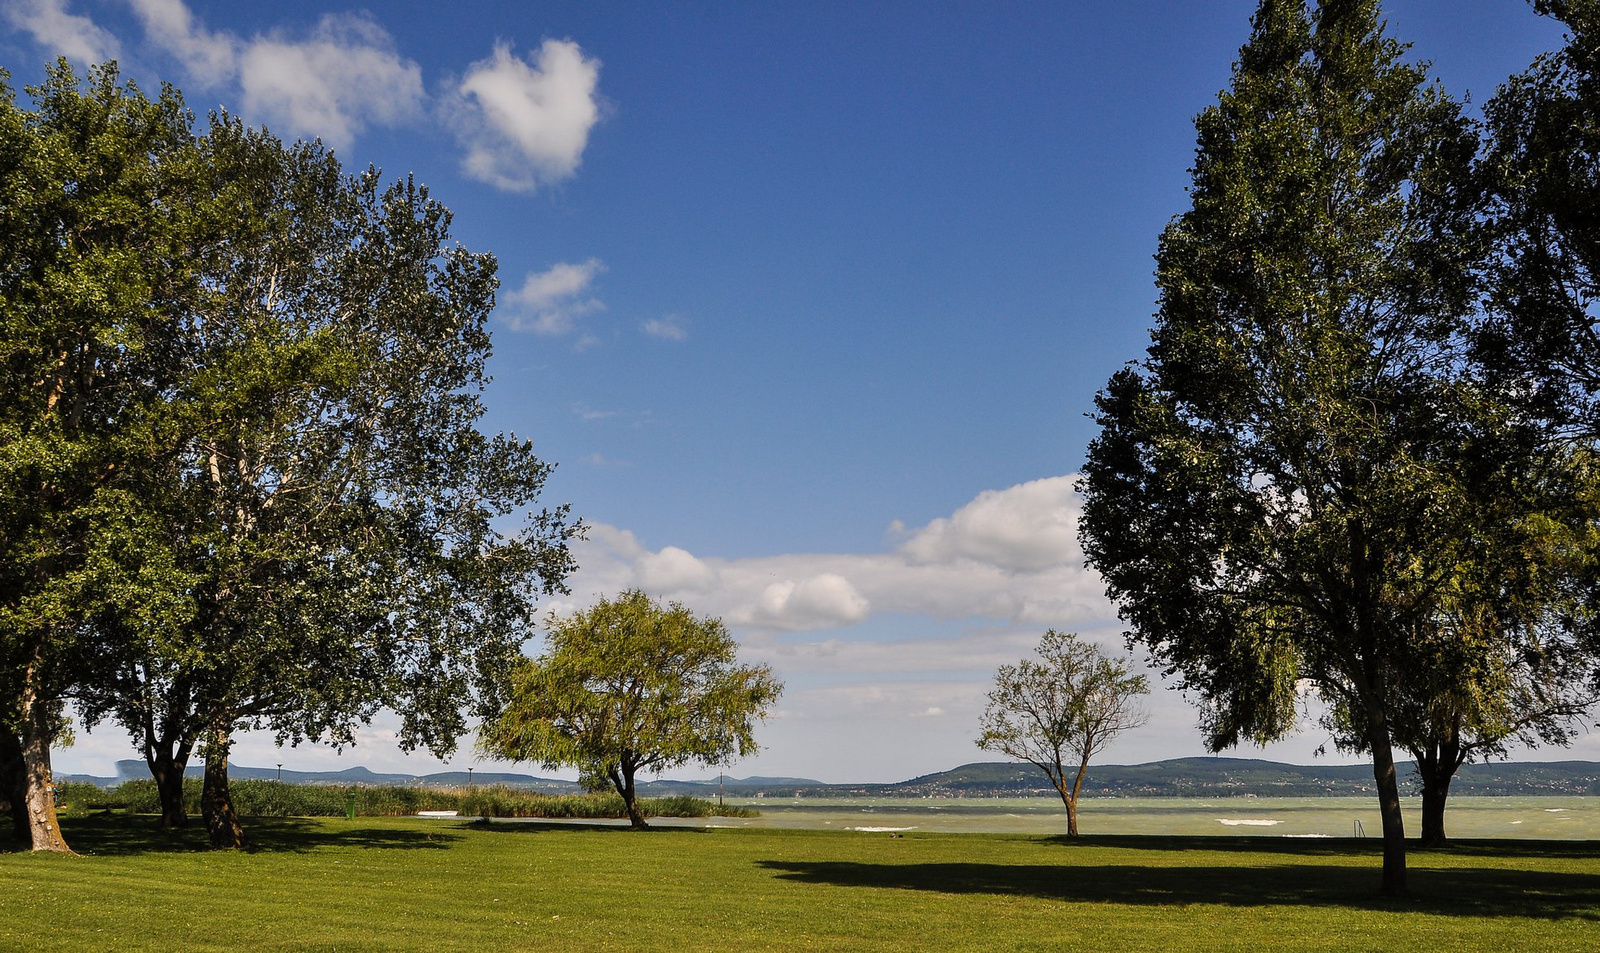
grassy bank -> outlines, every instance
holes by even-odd
[[[1004,835],[906,835],[778,830],[661,829],[638,833],[612,828],[380,819],[343,820],[259,819],[250,824],[257,846],[249,851],[219,854],[200,851],[201,831],[164,836],[144,818],[117,815],[68,819],[63,828],[83,857],[0,855],[0,949],[260,949],[821,950],[1159,950],[1592,949],[1600,918],[1600,845],[1588,842],[1478,842],[1412,855],[1413,898],[1396,902],[1376,899],[1377,842],[1193,838],[1089,838],[1082,842]]]
[[[379,786],[356,787],[292,784],[268,780],[239,780],[229,785],[236,809],[246,817],[345,817],[352,804],[357,817],[411,816],[421,811],[456,811],[464,815],[511,818],[608,819],[626,817],[623,800],[615,794],[550,795],[498,786],[477,786],[470,791],[419,787]],[[60,786],[58,800],[61,812],[72,817],[107,808],[134,813],[152,814],[161,812],[154,780],[134,779],[107,790],[88,783],[71,783]],[[756,813],[749,808],[721,807],[705,799],[677,796],[640,799],[646,817],[750,817]],[[193,777],[185,780],[185,802],[189,814],[199,816],[201,780]]]

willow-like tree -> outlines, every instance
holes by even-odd
[[[480,751],[505,760],[538,762],[549,768],[576,766],[587,780],[604,778],[623,800],[633,828],[647,826],[637,799],[636,776],[641,769],[656,772],[694,762],[711,765],[756,753],[754,728],[780,696],[783,688],[768,666],[736,665],[737,645],[718,618],[698,618],[680,604],[659,605],[642,592],[633,589],[552,624],[543,654],[522,664],[514,674],[509,700],[503,711],[486,721],[479,734]]]
[[[1149,717],[1141,698],[1149,692],[1146,676],[1132,673],[1129,659],[1108,657],[1097,646],[1079,639],[1075,634],[1048,630],[1036,650],[1038,660],[1028,659],[999,668],[981,720],[977,745],[1035,765],[1046,774],[1068,810],[1068,837],[1078,837],[1078,800],[1091,758],[1116,736],[1144,724]]]
[[[1513,505],[1498,523],[1481,519],[1481,489],[1530,470],[1520,418],[1471,377],[1464,342],[1473,308],[1477,197],[1470,168],[1478,140],[1456,106],[1385,36],[1376,2],[1262,0],[1227,91],[1199,117],[1191,207],[1165,229],[1158,254],[1159,309],[1147,358],[1117,374],[1097,400],[1098,434],[1085,469],[1083,543],[1135,639],[1199,700],[1206,743],[1214,750],[1283,736],[1297,720],[1297,685],[1307,681],[1330,707],[1338,738],[1371,755],[1383,823],[1383,892],[1405,892],[1405,840],[1394,754],[1393,722],[1400,700],[1425,692],[1484,690],[1498,639],[1442,638],[1438,615],[1446,593],[1458,590],[1463,566],[1492,565],[1515,545],[1529,513]]]

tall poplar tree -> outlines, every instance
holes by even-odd
[[[1448,688],[1473,691],[1499,645],[1495,639],[1440,638],[1439,611],[1447,594],[1461,591],[1462,572],[1517,544],[1519,512],[1489,526],[1480,521],[1478,490],[1524,469],[1517,419],[1467,376],[1463,341],[1472,305],[1476,199],[1469,170],[1478,140],[1458,109],[1384,32],[1376,1],[1326,0],[1310,11],[1298,0],[1262,0],[1227,91],[1199,117],[1191,208],[1168,225],[1158,251],[1159,310],[1148,356],[1115,376],[1097,400],[1100,429],[1085,469],[1084,545],[1136,639],[1200,700],[1206,741],[1214,750],[1285,735],[1299,715],[1297,686],[1307,681],[1330,707],[1338,737],[1371,755],[1384,828],[1383,892],[1405,892],[1405,850],[1393,734],[1398,701]]]

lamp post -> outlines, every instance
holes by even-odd
[[[277,776],[276,780],[281,783],[281,775],[282,763],[277,763]]]
[[[472,788],[472,775],[473,769],[470,765],[467,770],[468,776],[468,782],[467,786],[469,793]]]

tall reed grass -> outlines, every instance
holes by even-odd
[[[351,786],[294,784],[268,780],[234,780],[229,786],[235,809],[243,816],[289,817],[344,816],[353,804],[356,816],[407,816],[423,811],[456,811],[462,815],[513,818],[611,819],[627,816],[622,799],[614,794],[549,795],[501,786],[479,786],[470,790],[392,786]],[[78,815],[103,806],[134,813],[160,813],[160,804],[154,779],[133,779],[106,790],[91,784],[69,782],[58,785],[58,802],[62,813]],[[747,808],[720,808],[708,800],[685,796],[640,799],[645,816],[670,817],[754,816]],[[201,779],[186,777],[184,787],[185,808],[192,815],[200,814]]]

